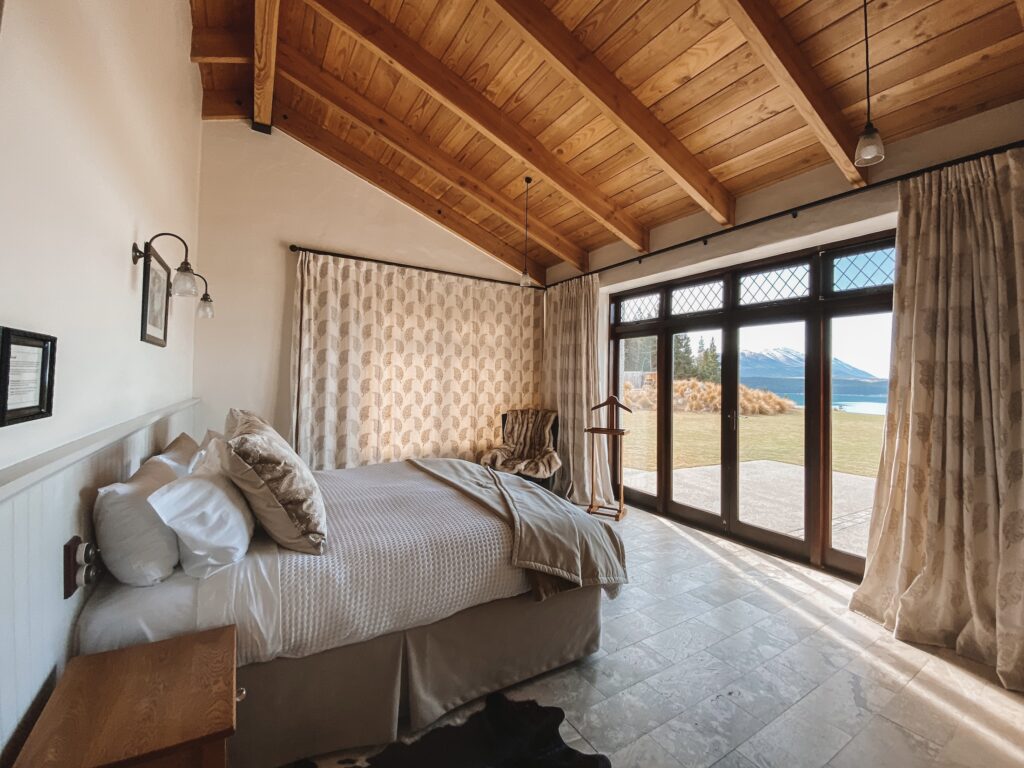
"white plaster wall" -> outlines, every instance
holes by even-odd
[[[601,273],[602,289],[615,291],[684,276],[895,227],[897,204],[896,185],[889,185],[800,213],[796,219],[785,217],[714,238],[705,246],[700,243]],[[888,145],[886,161],[868,170],[871,183],[955,158],[1024,139],[1024,101],[1018,101]],[[836,167],[826,165],[737,199],[737,224],[749,221],[851,189]],[[699,213],[663,225],[651,231],[651,251],[722,229],[708,215]],[[624,261],[638,255],[620,242],[593,251],[590,262],[593,269]],[[562,264],[548,269],[548,283],[578,274],[572,267]]]
[[[268,136],[251,130],[246,122],[204,122],[201,185],[200,237],[206,257],[204,268],[215,303],[216,318],[196,326],[195,392],[203,399],[203,416],[208,426],[220,430],[228,407],[245,407],[263,415],[285,434],[289,425],[289,354],[296,254],[287,251],[290,243],[332,251],[507,280],[517,278],[516,273],[413,210],[277,130]]]
[[[160,348],[139,341],[142,266],[130,263],[131,244],[168,229],[180,234],[192,245],[197,268],[204,266],[202,249],[197,247],[201,92],[197,69],[189,60],[191,18],[186,0],[6,0],[0,38],[0,325],[46,333],[58,337],[54,417],[0,429],[0,468],[87,434],[191,396],[195,300],[172,300],[168,347]],[[157,245],[174,267],[182,256],[178,245],[166,239]]]

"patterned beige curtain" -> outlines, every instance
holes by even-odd
[[[874,503],[865,577],[850,607],[884,623],[898,639],[955,648],[958,653],[995,666],[1004,686],[1024,691],[1024,435],[1022,431],[1022,366],[1024,317],[1024,150],[1016,150],[931,173],[901,184],[898,235],[898,266],[894,300],[894,340],[885,441]]]
[[[500,440],[500,414],[512,408],[537,407],[540,398],[543,303],[542,291],[409,269],[300,252],[298,263],[292,346],[293,439],[297,453],[315,469],[340,468],[419,457],[456,457],[474,460]]]
[[[590,437],[584,434],[584,428],[596,425],[590,408],[605,398],[599,362],[599,280],[595,274],[552,286],[545,292],[544,395],[545,407],[557,410],[559,417],[559,431],[557,451],[564,465],[556,477],[556,491],[564,493],[572,482],[572,500],[582,504],[590,501],[591,471]],[[599,501],[610,503],[613,499],[605,440],[597,440],[597,492]]]

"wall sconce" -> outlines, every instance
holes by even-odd
[[[213,301],[209,293],[207,279],[194,271],[188,259],[188,246],[184,239],[174,233],[162,232],[147,240],[141,250],[134,242],[132,248],[132,259],[134,264],[153,251],[152,244],[158,237],[169,236],[175,238],[181,243],[184,249],[184,259],[176,269],[168,291],[168,296],[185,297],[200,296],[196,278],[202,279],[204,283],[204,291],[200,298],[197,308],[197,317],[204,318],[210,318],[214,317]]]

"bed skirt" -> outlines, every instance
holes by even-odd
[[[303,758],[354,747],[394,742],[402,728],[420,729],[464,703],[589,655],[599,649],[601,588],[591,587],[565,592],[539,603],[527,594],[472,607],[440,621],[301,658],[281,658],[238,668],[237,679],[248,695],[237,707],[237,731],[229,741],[230,765],[251,768],[273,768]]]

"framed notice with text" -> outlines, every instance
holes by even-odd
[[[0,331],[0,427],[31,420],[52,416],[55,365],[56,337],[4,327]]]

